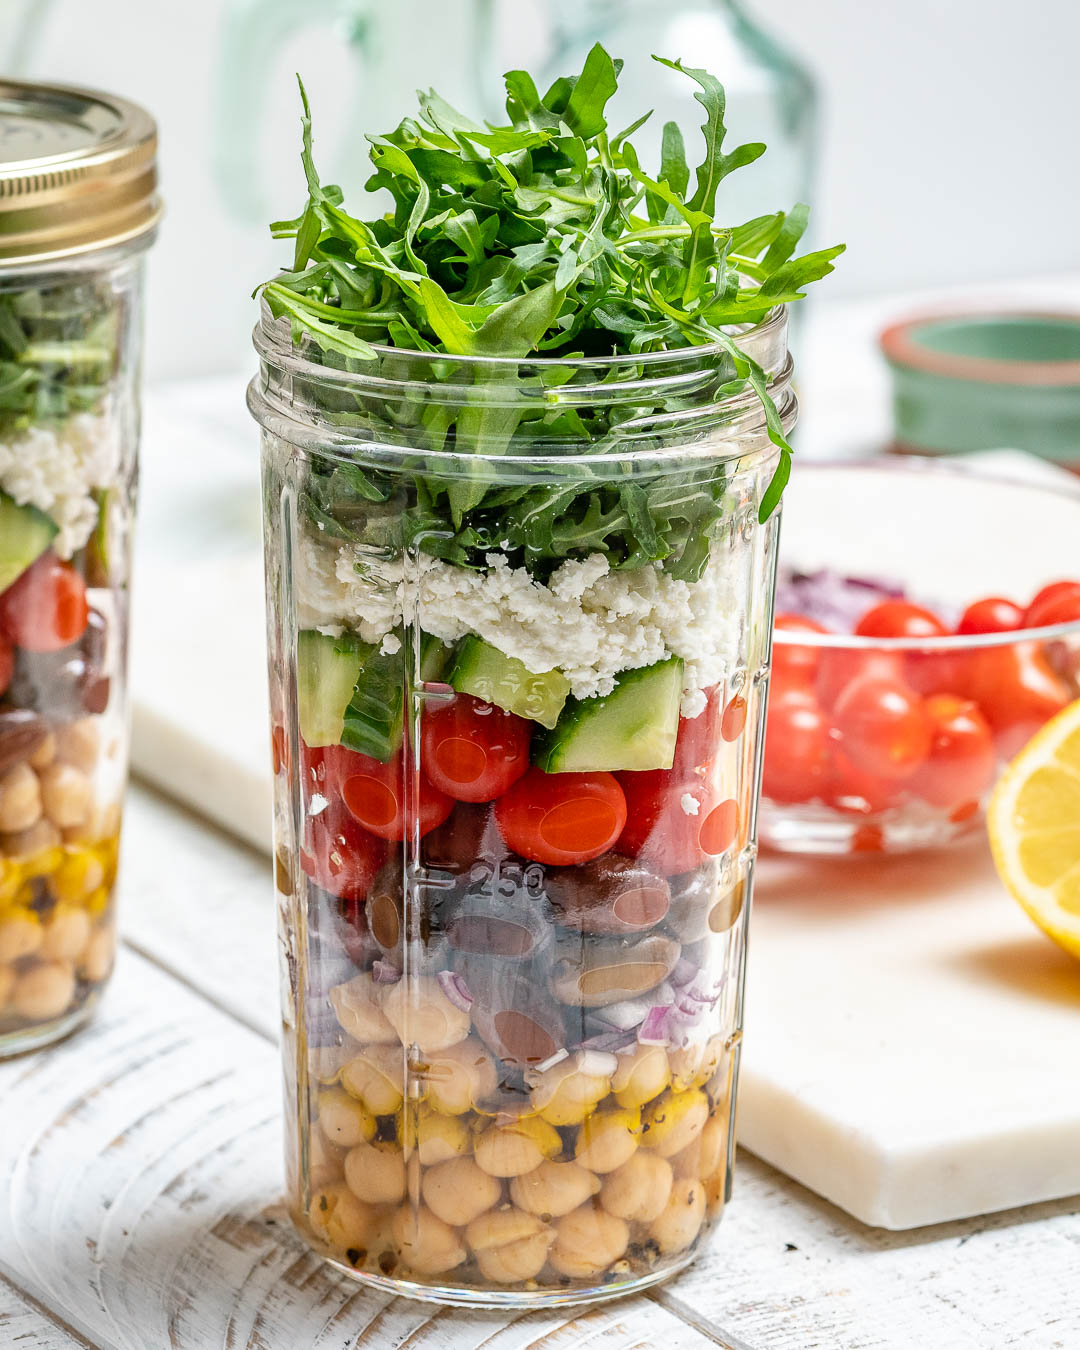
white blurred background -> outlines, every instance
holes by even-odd
[[[191,0],[178,5],[132,0],[0,0],[0,57],[8,72],[105,87],[142,101],[160,120],[162,178],[169,213],[153,258],[149,360],[151,377],[201,374],[249,366],[250,290],[284,255],[267,239],[265,219],[295,213],[300,199],[298,102],[292,72],[301,70],[312,92],[321,162],[354,189],[364,178],[356,168],[362,130],[386,130],[407,107],[416,84],[435,82],[448,97],[473,105],[495,95],[478,91],[471,67],[478,57],[485,71],[545,66],[558,13],[580,18],[588,0],[495,0],[490,54],[484,50],[487,0]],[[830,287],[832,297],[870,295],[924,286],[1065,271],[1080,262],[1075,223],[1080,205],[1080,176],[1076,171],[1077,102],[1074,55],[1080,48],[1080,6],[1073,0],[1036,0],[1019,10],[1008,0],[745,0],[745,11],[812,71],[821,99],[814,201],[819,242],[847,239],[850,249]],[[708,23],[708,10],[726,17],[726,0],[680,6],[678,0],[595,0],[599,18],[632,4],[641,13],[645,42],[726,75],[723,45]],[[638,83],[664,100],[663,72],[638,62]],[[679,95],[688,127],[699,121],[688,91]]]

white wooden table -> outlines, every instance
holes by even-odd
[[[569,1350],[666,1346],[697,1350],[719,1345],[734,1350],[1075,1350],[1080,1344],[1080,1217],[1076,1200],[900,1235],[867,1229],[745,1154],[733,1201],[711,1255],[670,1285],[644,1296],[580,1312],[570,1309],[524,1315],[440,1309],[371,1292],[322,1266],[292,1232],[281,1205],[277,999],[272,900],[266,860],[142,787],[130,799],[122,889],[124,944],[115,981],[93,1025],[59,1047],[0,1065],[0,1346],[7,1350],[386,1350]]]

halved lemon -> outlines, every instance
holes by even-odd
[[[1035,922],[1059,945],[1080,958],[1080,700],[1061,712],[1041,730],[1008,767],[993,792],[988,811],[988,830],[995,863],[1002,881]]]

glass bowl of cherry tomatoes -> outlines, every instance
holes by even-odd
[[[760,841],[775,850],[812,854],[899,852],[942,845],[982,829],[985,804],[1001,769],[1047,721],[1080,695],[1080,483],[1014,480],[953,462],[897,459],[799,465],[785,501],[760,819]]]

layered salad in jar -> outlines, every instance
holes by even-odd
[[[581,75],[540,96],[522,71],[507,76],[509,125],[482,128],[428,94],[418,117],[372,143],[373,187],[390,191],[392,213],[368,224],[345,213],[339,189],[319,184],[305,115],[306,209],[276,232],[296,239],[295,266],[264,287],[263,385],[252,401],[263,421],[272,690],[290,1090],[290,1206],[309,1238],[342,1267],[444,1298],[587,1294],[658,1278],[687,1260],[727,1197],[745,920],[771,598],[772,515],[783,484],[792,407],[783,363],[768,371],[753,357],[753,333],[783,331],[778,307],[831,268],[836,249],[795,259],[803,210],[727,230],[716,223],[718,183],[763,146],[723,152],[723,89],[704,71],[688,71],[708,112],[706,157],[693,188],[677,128],[667,128],[661,178],[645,174],[626,135],[609,136],[605,108],[617,85],[618,65],[598,46]],[[279,397],[275,368],[323,428],[325,446],[299,445],[265,408]],[[755,427],[742,448],[734,430],[712,451],[700,414],[741,396]],[[684,359],[670,385],[651,386],[646,356],[670,350]],[[606,457],[620,443],[642,459]]]
[[[126,554],[132,486],[123,448],[123,423],[111,393],[126,332],[125,306],[110,282],[89,276],[0,289],[0,1047],[22,1048],[66,1019],[77,1021],[111,971],[115,941],[111,899],[116,870],[124,764],[124,721],[117,709],[126,611]]]

